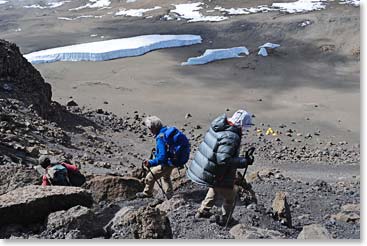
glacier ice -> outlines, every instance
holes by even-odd
[[[102,61],[124,57],[137,56],[141,55],[153,50],[164,48],[186,46],[201,43],[202,39],[200,35],[163,35],[155,34],[153,35],[146,35],[134,37],[101,41],[54,48],[35,52],[24,55],[27,60],[33,64],[61,61]]]
[[[193,57],[188,59],[187,62],[182,63],[181,65],[194,65],[205,64],[213,61],[218,60],[233,58],[240,57],[240,54],[244,54],[249,55],[249,52],[247,48],[242,46],[243,47],[236,47],[224,49],[207,49],[204,53],[204,54],[198,57]]]

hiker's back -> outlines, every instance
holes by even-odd
[[[168,127],[164,134],[167,147],[168,154],[172,165],[178,167],[182,167],[186,164],[189,159],[190,153],[190,144],[188,138],[180,131],[177,128],[173,127]]]
[[[225,115],[221,115],[214,120],[211,124],[211,126],[205,135],[204,140],[200,145],[188,170],[187,175],[191,180],[199,184],[206,185],[212,187],[220,186],[221,187],[231,187],[233,183],[235,171],[235,167],[228,161],[239,155],[239,148],[241,140],[240,131],[234,127],[228,124]]]
[[[70,184],[68,177],[68,172],[67,168],[63,165],[59,163],[53,163],[47,168],[46,169],[46,174],[45,174],[49,183],[52,185],[63,186],[69,186]]]

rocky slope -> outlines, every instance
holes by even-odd
[[[154,140],[142,123],[146,114],[139,112],[126,112],[123,118],[100,109],[89,109],[70,101],[65,107],[51,100],[51,88],[34,68],[22,58],[16,45],[0,40],[0,164],[2,171],[0,175],[0,218],[6,217],[0,227],[0,238],[216,238],[336,238],[341,239],[360,238],[360,185],[359,174],[339,182],[335,177],[331,183],[320,180],[309,181],[312,175],[320,172],[320,165],[328,165],[331,175],[336,167],[342,167],[348,174],[349,168],[358,166],[360,155],[359,145],[351,145],[346,142],[330,143],[322,132],[303,133],[298,130],[296,124],[273,126],[262,122],[245,134],[250,143],[241,147],[245,150],[251,145],[257,147],[255,164],[251,166],[240,191],[234,215],[239,224],[223,228],[215,223],[214,218],[195,220],[194,215],[207,189],[192,183],[185,178],[185,170],[174,170],[173,177],[176,195],[168,201],[163,200],[158,188],[154,199],[135,199],[134,193],[143,189],[141,179],[144,175],[141,170],[141,161],[148,157]],[[67,187],[61,191],[55,186],[46,191],[29,185],[40,185],[42,172],[35,161],[41,154],[51,154],[55,160],[68,159],[78,165],[87,178],[87,183],[77,191]],[[186,123],[179,127],[188,135],[193,147],[193,154],[208,127],[196,123],[194,119],[188,115]],[[314,173],[306,173],[299,178],[287,176],[279,167],[281,163],[294,163],[313,167]],[[21,212],[25,210],[46,211],[41,217],[25,220]],[[7,216],[7,211],[20,215],[11,221]],[[282,129],[274,134],[269,131],[270,127]],[[68,197],[79,196],[70,203]],[[217,203],[214,212],[220,207]]]

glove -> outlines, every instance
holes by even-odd
[[[255,149],[253,146],[252,148],[248,149],[245,154],[245,157],[247,161],[247,165],[252,165],[254,161],[254,158],[253,153]]]
[[[144,166],[148,168],[149,168],[149,161],[148,160],[144,160],[143,163]]]

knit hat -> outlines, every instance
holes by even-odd
[[[50,164],[51,163],[50,160],[49,156],[45,155],[42,155],[38,160],[39,166],[40,164],[43,168],[47,168]]]
[[[227,120],[231,122],[235,125],[244,129],[251,127],[253,125],[252,122],[252,114],[242,109],[239,109],[234,113],[232,117]]]

